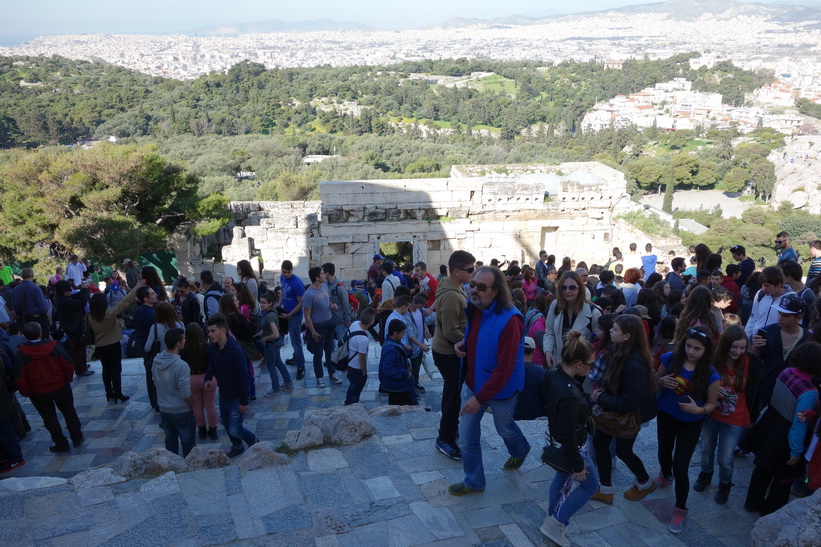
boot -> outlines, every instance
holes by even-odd
[[[720,482],[717,489],[714,499],[716,503],[721,505],[725,504],[728,500],[729,494],[731,489],[733,485],[732,483],[722,483]]]
[[[215,427],[209,427],[207,433],[208,438],[212,440],[218,440],[217,432],[217,428]]]
[[[693,486],[693,490],[697,492],[701,492],[705,490],[710,484],[713,473],[708,473],[701,471],[698,477]]]
[[[204,425],[202,426],[198,426],[198,434],[199,440],[204,440],[206,437],[206,426]]]

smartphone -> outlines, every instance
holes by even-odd
[[[690,397],[687,395],[682,395],[677,398],[678,402],[686,404],[690,402]]]
[[[759,329],[756,334],[760,337],[765,338],[766,338],[766,330],[762,328],[763,329]]]

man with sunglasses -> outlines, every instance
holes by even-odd
[[[524,386],[524,328],[522,314],[513,303],[513,299],[501,270],[493,267],[483,267],[477,270],[471,283],[471,302],[467,310],[466,337],[455,346],[457,356],[464,359],[464,382],[461,393],[461,422],[459,426],[459,444],[465,476],[464,481],[449,486],[449,493],[458,496],[484,491],[485,483],[480,436],[482,416],[490,407],[496,430],[503,440],[510,456],[503,466],[504,470],[514,471],[520,468],[530,450],[530,446],[524,435],[513,419],[517,399]]]
[[[467,303],[466,295],[461,285],[470,281],[475,268],[475,257],[466,251],[458,250],[452,253],[448,261],[448,276],[441,280],[437,289],[435,304],[436,320],[431,346],[434,362],[444,381],[441,406],[442,412],[438,435],[435,445],[438,450],[451,459],[461,460],[461,452],[456,442],[461,404],[460,393],[460,360],[453,347],[464,339],[466,321],[465,310]]]
[[[775,240],[775,244],[778,252],[778,260],[777,264],[780,265],[785,262],[791,261],[798,262],[798,255],[796,250],[791,245],[791,241],[789,233],[783,231],[778,233]]]

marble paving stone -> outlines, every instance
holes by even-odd
[[[282,510],[260,518],[265,527],[266,534],[271,534],[291,530],[295,530],[312,526],[313,520],[312,514],[308,507],[304,505],[288,507]]]
[[[290,500],[276,493],[281,492],[280,480],[276,468],[267,467],[249,472],[241,479],[242,491],[247,499],[251,517],[260,517],[280,510],[288,505],[295,503],[301,500]]]
[[[90,534],[88,530],[77,532],[56,537],[51,539],[51,544],[55,547],[85,547],[89,545],[89,538]]]
[[[434,427],[428,427],[426,428],[417,428],[409,429],[410,434],[414,440],[436,439],[438,436],[438,429]]]
[[[529,540],[518,526],[514,524],[506,524],[500,526],[500,528],[510,542],[513,547],[530,547],[534,544]]]
[[[137,546],[139,547],[163,544],[162,534],[156,516],[151,516],[145,520],[131,527],[112,537],[105,542],[106,547],[126,547]]]
[[[305,498],[309,504],[315,508],[340,507],[351,503],[351,497],[342,483],[342,481],[337,475],[323,474],[298,477],[298,482]]]
[[[396,488],[389,477],[382,476],[370,479],[366,479],[363,481],[371,496],[375,501],[386,499],[400,497],[400,493]]]
[[[233,521],[233,526],[239,540],[260,536],[265,534],[265,528],[260,521],[256,521],[252,518],[250,509],[247,499],[242,493],[226,497],[227,502]]]
[[[319,473],[323,473],[332,472],[340,468],[348,467],[348,463],[340,450],[333,448],[326,448],[324,449],[313,450],[308,453],[308,466],[310,470]]]
[[[474,528],[479,528],[489,526],[496,526],[514,523],[512,519],[499,505],[472,510],[464,511],[463,515],[468,525]]]
[[[410,508],[419,519],[433,534],[438,539],[443,539],[465,535],[448,508],[440,507],[434,508],[427,502],[415,502],[410,504]]]
[[[363,481],[353,476],[353,475],[349,469],[340,469],[337,473],[348,493],[351,497],[351,504],[367,503],[373,500],[368,490],[365,486]],[[302,495],[300,491],[300,496]]]
[[[335,508],[321,509],[313,511],[313,528],[315,537],[326,537],[332,534],[333,535],[349,533],[352,529],[339,514]]]
[[[233,527],[233,521],[230,513],[224,513],[220,514],[196,517],[194,520],[197,532],[197,540],[199,545],[217,545],[232,542],[237,539],[237,534]]]
[[[582,532],[589,532],[604,528],[611,527],[626,522],[627,519],[622,512],[615,507],[606,506],[602,508],[582,514],[578,514],[574,516],[574,520]]]
[[[654,547],[672,547],[681,546],[682,544],[676,537],[667,530],[666,525],[663,530],[651,530],[633,523],[629,522],[607,529],[600,529],[596,533],[614,543],[622,541],[635,544],[637,538],[641,540],[643,544]],[[621,538],[615,538],[616,534]]]
[[[114,496],[112,489],[108,486],[98,486],[96,487],[86,488],[77,491],[80,506],[85,507],[113,500]]]
[[[411,435],[405,434],[401,435],[383,436],[382,439],[383,443],[387,446],[399,445],[409,443],[415,439]]]
[[[174,472],[168,472],[155,479],[150,480],[141,486],[140,491],[149,501],[161,497],[175,494],[179,492],[180,488]]]
[[[211,469],[179,474],[176,477],[184,496],[185,502],[191,515],[198,516],[219,513],[223,513],[228,510],[225,482],[223,473],[221,469]]]
[[[405,516],[412,513],[407,503],[395,500],[388,500],[381,502],[372,502],[337,508],[340,515],[350,527],[355,528],[375,522],[383,520],[388,520]]]
[[[427,500],[430,505],[434,507],[443,507],[461,505],[461,498],[448,494],[448,488],[452,482],[443,478],[421,485],[420,490]]]
[[[422,472],[410,473],[411,478],[415,484],[420,485],[426,484],[442,478],[443,478],[442,474],[438,471],[429,471],[427,472]]]
[[[315,547],[340,547],[339,535],[333,534],[315,538]]]
[[[65,473],[69,473],[72,475],[89,469],[96,454],[80,454],[76,455],[72,454],[65,463],[61,466],[60,471]]]
[[[33,519],[46,518],[57,515],[62,515],[67,507],[72,507],[78,505],[78,498],[76,494],[70,490],[66,490],[38,496],[32,496],[25,500],[25,509],[26,517]]]
[[[165,542],[170,543],[176,543],[195,536],[196,528],[192,517],[185,502],[183,495],[177,494],[156,499],[152,504],[157,520],[158,524],[161,528]]]

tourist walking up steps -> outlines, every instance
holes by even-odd
[[[180,352],[185,344],[185,331],[181,328],[171,328],[164,335],[164,344],[167,348],[155,357],[152,369],[152,373],[157,392],[157,397],[165,439],[165,449],[178,455],[179,444],[182,444],[182,456],[186,457],[195,446],[195,418],[191,406],[193,402],[190,381],[190,369],[187,363],[181,359]]]
[[[588,437],[589,406],[582,389],[582,383],[592,367],[595,359],[593,346],[580,332],[571,330],[564,337],[560,358],[560,366],[552,367],[545,375],[542,390],[542,398],[546,403],[546,412],[548,420],[547,443],[542,455],[542,461],[552,467],[556,472],[549,489],[547,515],[539,529],[543,534],[562,547],[569,547],[572,543],[566,536],[570,518],[584,506],[599,487],[597,470],[584,447]]]
[[[209,365],[204,380],[206,389],[211,388],[211,378],[216,377],[219,384],[219,407],[222,422],[232,444],[231,449],[226,453],[230,459],[244,452],[243,442],[250,446],[257,442],[257,437],[250,431],[243,427],[243,418],[249,407],[249,376],[247,371],[245,354],[237,342],[228,335],[229,330],[224,315],[214,314],[208,320],[208,333],[211,344],[209,351]]]

